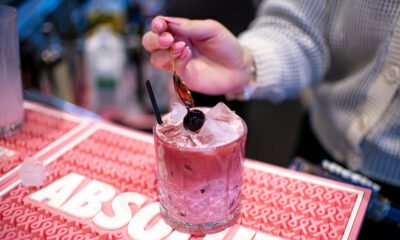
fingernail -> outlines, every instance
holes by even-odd
[[[180,58],[180,59],[184,60],[183,59],[187,58],[190,54],[190,49],[187,45],[183,50],[181,55]]]
[[[178,26],[181,26],[181,23],[178,19],[169,17],[162,17],[163,19],[169,23],[174,24]]]
[[[173,41],[173,39],[171,35],[167,33],[163,33],[159,38],[159,40],[160,44],[164,45],[168,45],[172,43]]]
[[[186,43],[182,41],[178,41],[180,42],[176,42],[173,46],[173,51],[181,51],[181,50],[185,45]]]
[[[181,50],[177,49],[172,49],[172,53],[173,53],[175,57],[176,54],[176,56],[180,54],[181,52]]]
[[[173,51],[172,53],[174,58],[176,58],[180,57],[181,52],[179,51]]]
[[[157,30],[161,30],[162,28],[162,22],[157,20],[154,22],[154,26]]]

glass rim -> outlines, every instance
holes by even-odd
[[[4,21],[14,16],[16,16],[16,8],[12,7],[13,6],[4,5],[0,4],[0,22]]]
[[[188,147],[182,146],[168,142],[160,136],[156,130],[158,124],[154,125],[153,128],[153,136],[156,138],[165,145],[167,145],[173,147],[177,149],[181,149],[187,151],[198,152],[211,151],[215,151],[218,149],[226,147],[230,145],[232,145],[241,140],[247,137],[248,130],[246,122],[239,116],[238,117],[238,118],[241,122],[243,126],[243,130],[242,132],[237,138],[216,146],[206,147]]]

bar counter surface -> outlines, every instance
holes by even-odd
[[[369,190],[251,160],[246,160],[243,178],[241,214],[235,226],[221,232],[204,236],[192,236],[174,230],[160,218],[156,188],[156,168],[152,135],[142,132],[125,128],[100,120],[93,120],[46,107],[36,103],[25,101],[25,123],[20,130],[8,138],[0,140],[0,239],[140,239],[144,240],[161,239],[176,240],[199,239],[210,240],[319,239],[356,239],[363,221],[370,196]],[[23,161],[28,158],[35,159],[43,164],[46,175],[44,184],[39,187],[27,187],[21,184],[20,172]]]

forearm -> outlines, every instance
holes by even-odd
[[[250,29],[239,37],[242,45],[249,49],[253,55],[255,64],[257,68],[257,74],[255,83],[257,87],[251,98],[267,98],[276,102],[280,101],[284,99],[297,96],[300,91],[309,86],[321,80],[326,72],[329,61],[329,54],[326,42],[324,37],[328,19],[328,7],[325,1],[319,0],[314,1],[306,0],[298,0],[294,1],[286,0],[269,0],[261,6],[258,18],[254,21]]]

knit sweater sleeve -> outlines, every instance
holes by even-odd
[[[274,102],[278,102],[288,98],[296,97],[305,88],[321,80],[326,72],[329,65],[329,52],[326,41],[329,15],[329,8],[327,0],[268,0],[261,3],[257,17],[252,23],[248,31],[242,33],[239,37],[241,44],[249,49],[253,54],[257,70],[256,87],[251,97],[257,99],[266,98]]]

